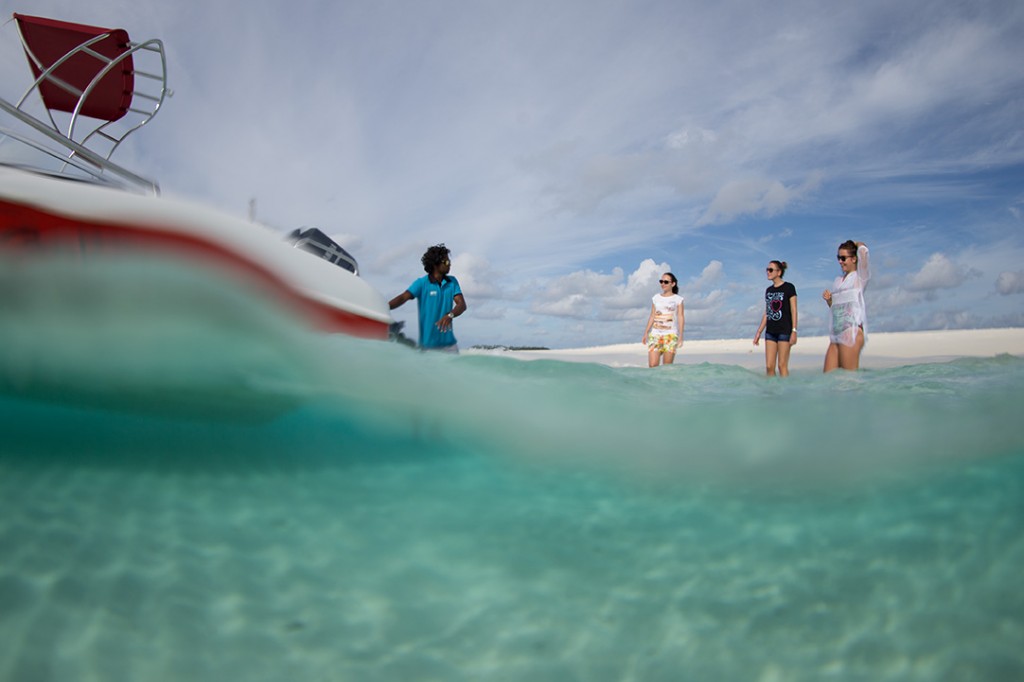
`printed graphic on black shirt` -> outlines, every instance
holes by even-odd
[[[783,304],[785,296],[785,291],[779,291],[777,292],[766,292],[766,313],[769,321],[781,321],[783,314]]]

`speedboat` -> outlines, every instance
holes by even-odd
[[[162,196],[158,184],[111,160],[126,138],[149,124],[170,96],[162,41],[133,42],[124,31],[17,14],[13,15],[33,79],[17,102],[0,98],[0,339],[0,401],[9,398],[163,411],[169,406],[205,416],[209,409],[234,411],[245,416],[275,414],[295,403],[292,387],[310,375],[308,345],[295,345],[296,334],[333,348],[388,338],[392,319],[384,297],[360,276],[357,260],[318,228],[305,228],[283,235],[250,219]]]
[[[9,116],[11,125],[0,128],[0,257],[19,260],[56,253],[83,258],[116,256],[176,259],[190,267],[235,279],[279,303],[303,325],[313,329],[372,339],[387,339],[392,319],[384,297],[359,276],[356,260],[318,228],[299,229],[284,237],[257,223],[203,207],[161,197],[158,184],[113,162],[110,158],[126,137],[151,122],[169,95],[163,44],[159,39],[133,43],[124,29],[107,29],[15,13],[14,17],[34,80],[17,103],[0,98],[0,108]]]

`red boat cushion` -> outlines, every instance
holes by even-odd
[[[42,70],[29,55],[30,66],[36,78],[60,59],[86,41],[104,34],[108,35],[88,48],[111,60],[119,58],[130,49],[128,33],[122,29],[108,29],[19,14],[15,14],[25,44],[26,54],[34,55],[41,64]],[[118,120],[126,114],[130,106],[134,89],[134,69],[132,57],[128,55],[100,80],[80,110],[81,115],[109,121]],[[52,74],[80,91],[84,91],[107,63],[80,51],[58,67]],[[44,79],[38,86],[46,108],[73,113],[80,97]]]

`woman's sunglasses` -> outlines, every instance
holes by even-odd
[[[672,284],[674,283],[670,280],[659,280],[659,283],[663,285]]]
[[[853,256],[839,255],[837,255],[837,260],[841,262],[845,262],[849,259],[854,257]]]

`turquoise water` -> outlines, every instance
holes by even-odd
[[[655,371],[482,355],[426,356],[391,344],[305,336],[252,296],[183,272],[147,267],[144,286],[123,287],[140,273],[127,265],[76,274],[47,288],[31,272],[2,270],[0,285],[19,294],[0,306],[0,680],[643,680],[1024,680],[1024,440],[1020,428],[1024,359],[1002,357],[843,374],[796,373],[784,383],[738,367],[684,364]]]

